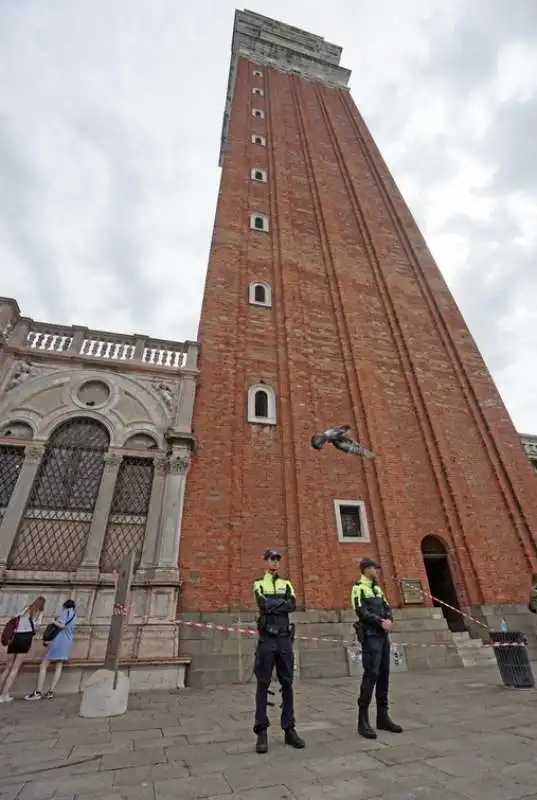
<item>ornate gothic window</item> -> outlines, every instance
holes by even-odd
[[[151,458],[125,456],[122,460],[118,475],[104,542],[100,565],[101,572],[109,572],[118,569],[123,557],[134,550],[135,556],[134,568],[138,567],[142,554],[154,474],[154,464]]]
[[[14,490],[24,459],[24,451],[23,447],[9,446],[0,446],[0,524],[1,522]]]
[[[98,421],[82,418],[76,418],[65,423],[55,430],[48,441],[30,496],[28,506],[19,528],[8,561],[9,569],[21,569],[67,571],[75,570],[82,561],[104,469],[104,456],[109,444],[108,431]]]

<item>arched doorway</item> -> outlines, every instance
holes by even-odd
[[[441,608],[449,628],[452,632],[460,632],[466,630],[464,618],[456,611],[442,605],[439,600],[457,609],[461,609],[459,603],[452,575],[446,548],[443,542],[435,536],[427,536],[422,541],[421,548],[431,595],[437,599],[433,601],[433,606]]]

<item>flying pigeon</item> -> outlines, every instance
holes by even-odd
[[[376,458],[375,453],[367,449],[357,441],[351,438],[347,433],[350,429],[351,425],[341,425],[327,430],[323,433],[313,435],[311,439],[311,446],[319,451],[328,442],[338,449],[346,453],[358,455],[368,458]]]

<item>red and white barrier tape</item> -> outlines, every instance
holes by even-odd
[[[258,633],[257,627],[247,627],[231,626],[214,623],[207,623],[175,619],[175,624],[182,626],[198,628],[223,632],[232,632],[257,637]],[[418,589],[422,596],[431,600],[457,613],[464,618],[490,632],[489,627],[481,621],[437,598],[422,589]],[[345,640],[333,638],[312,636],[296,636],[295,640],[326,642],[346,646],[355,646],[355,641],[351,642]],[[447,647],[450,643],[428,643],[424,644],[416,643],[392,642],[396,646],[416,648]],[[526,642],[492,642],[490,646],[494,648],[513,647],[526,647]],[[116,604],[113,610],[113,616],[128,616],[129,610],[126,605]]]
[[[258,633],[257,628],[248,628],[230,625],[225,625],[214,623],[206,623],[176,619],[175,624],[182,626],[213,630],[223,632],[232,632],[257,637]],[[294,640],[314,641],[332,643],[344,646],[355,646],[355,641],[351,642],[341,639],[311,636],[296,636]],[[429,643],[425,644],[415,643],[395,642],[394,640],[393,644],[398,646],[416,648],[443,647],[448,647],[451,643],[446,642],[442,643]],[[525,643],[492,643],[492,647],[525,647]]]

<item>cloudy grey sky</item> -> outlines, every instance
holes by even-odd
[[[0,294],[16,297],[24,314],[37,319],[178,339],[195,338],[219,179],[217,161],[235,3],[223,0],[0,0]],[[344,47],[343,65],[353,70],[351,90],[416,218],[480,346],[519,430],[537,433],[537,13],[537,0],[344,0],[253,0],[239,5],[317,33]]]

